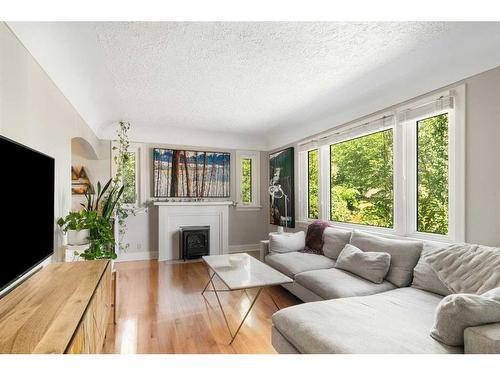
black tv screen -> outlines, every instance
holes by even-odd
[[[1,136],[0,137],[0,198],[1,216],[0,247],[1,251],[0,264],[0,291],[15,281],[54,253],[54,159],[48,156]]]

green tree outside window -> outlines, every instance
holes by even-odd
[[[123,203],[128,204],[135,204],[137,199],[136,182],[136,152],[128,152],[128,157],[124,164],[124,168],[122,176],[124,188],[123,195]]]
[[[393,228],[393,129],[389,129],[364,136],[338,143],[330,146],[331,201],[330,214],[333,221],[368,225],[389,228]]]
[[[242,202],[247,204],[252,203],[252,159],[246,158],[241,160],[242,166],[241,164],[242,170]]]
[[[444,114],[426,119],[417,122],[417,231],[446,235],[448,232],[448,205],[449,201],[448,190],[448,114]]]
[[[315,149],[308,152],[308,218],[313,219],[319,219],[319,202],[318,187],[319,183],[318,176],[318,151],[319,150]]]

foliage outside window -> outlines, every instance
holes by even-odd
[[[241,190],[242,198],[242,202],[247,204],[252,203],[252,159],[246,158],[241,160],[242,175]]]
[[[448,202],[449,198],[448,189],[448,114],[442,114],[433,117],[418,121],[417,124],[417,231],[422,232],[439,234],[448,235]]]
[[[318,149],[308,151],[308,182],[307,180],[308,187],[308,219],[319,219],[319,201],[318,188],[319,184],[318,163]]]
[[[386,130],[334,144],[330,146],[330,161],[331,197],[330,216],[333,221],[368,225],[389,228],[393,228],[393,129]]]
[[[137,185],[136,176],[136,152],[127,152],[128,157],[124,163],[122,178],[124,187],[123,199],[123,203],[128,204],[135,204],[137,200],[137,193],[136,189]]]

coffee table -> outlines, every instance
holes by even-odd
[[[230,344],[232,344],[251,310],[263,290],[267,287],[293,282],[293,280],[271,267],[251,256],[245,253],[236,254],[203,256],[204,262],[208,265],[209,280],[202,292],[203,297],[205,292],[214,292],[221,310],[231,338]],[[229,325],[227,317],[220,300],[218,292],[228,292],[242,290],[250,289],[252,288],[259,288],[257,293],[234,334],[233,334]],[[223,282],[227,289],[216,289],[212,279],[216,276]],[[241,264],[233,265],[230,262],[230,256],[236,256],[241,257]],[[268,294],[279,311],[279,307],[269,291]],[[207,289],[210,284],[212,289]]]

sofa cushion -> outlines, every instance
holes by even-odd
[[[481,294],[492,289],[500,287],[500,248],[491,247],[479,245],[462,243],[464,244],[453,244],[443,247],[425,255],[425,259],[443,282],[453,293],[464,293]]]
[[[273,325],[300,353],[356,353],[360,354],[371,353],[462,353],[464,348],[444,345],[430,337],[429,331],[433,324],[434,312],[441,299],[438,295],[412,288],[399,288],[387,292],[363,297],[344,298],[298,305],[280,310],[272,316]]]
[[[387,274],[390,264],[390,254],[383,252],[364,252],[352,245],[347,244],[338,257],[335,267],[352,273],[374,283],[381,284],[384,280],[384,278]]]
[[[409,285],[412,279],[414,269],[420,257],[423,246],[421,241],[394,239],[377,236],[371,234],[354,231],[351,237],[350,243],[355,246],[364,251],[385,252],[389,253],[391,257],[391,264],[386,279],[392,283],[399,287],[405,287]]]
[[[387,281],[377,284],[343,270],[335,268],[326,269],[303,272],[296,275],[295,280],[296,282],[324,299],[331,299],[358,296],[366,296],[391,290],[396,288],[394,285]]]
[[[288,252],[290,253],[276,254],[271,254],[266,256],[265,261],[266,263],[289,277],[294,278],[299,273],[306,271],[330,268],[334,267],[335,261],[327,257],[320,255],[297,252]]]
[[[433,293],[435,293],[444,296],[451,294],[451,292],[444,284],[439,278],[434,270],[429,265],[425,258],[425,254],[429,252],[424,251],[417,264],[413,272],[413,278],[412,287],[413,287]]]
[[[338,256],[345,246],[345,245],[349,243],[352,231],[348,230],[345,230],[333,227],[329,227],[324,230],[323,237],[324,244],[323,245],[323,251],[324,255],[331,258],[336,260]]]
[[[464,344],[464,330],[469,327],[473,327],[485,324],[500,322],[500,288],[496,288],[480,295],[472,294],[453,294],[446,297],[441,301],[436,310],[435,322],[430,334],[434,338],[439,341],[448,345],[461,346]]]
[[[303,250],[305,245],[305,233],[302,231],[295,233],[285,233],[279,234],[271,233],[269,236],[269,253],[283,253],[295,251]]]

